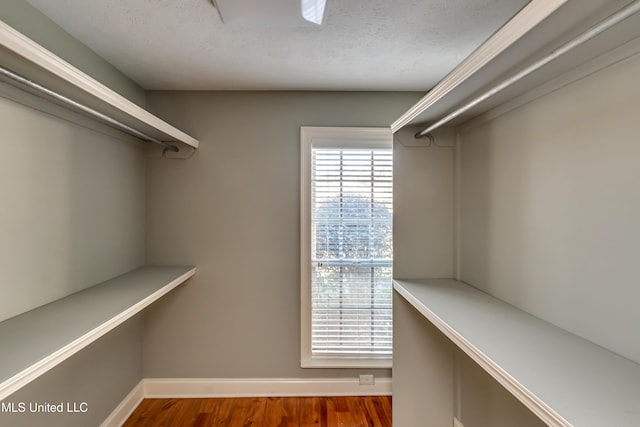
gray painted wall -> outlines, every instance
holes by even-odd
[[[547,425],[481,368],[470,358],[460,350],[456,348],[454,356],[454,377],[460,380],[455,383],[455,389],[457,416],[465,427],[543,427]]]
[[[394,330],[393,403],[393,426],[451,426],[453,421],[454,401],[454,384],[453,377],[455,345],[407,301],[394,291],[393,326]]]
[[[128,140],[121,140],[60,119],[0,97],[0,127],[2,131],[0,147],[7,155],[0,160],[0,190],[3,208],[0,212],[0,267],[3,274],[3,285],[0,289],[0,321],[133,269],[144,262],[145,168],[140,146]]]
[[[13,316],[130,270],[144,263],[145,225],[145,160],[139,144],[124,136],[116,137],[114,132],[100,127],[73,123],[0,97],[0,148],[5,154],[0,161],[0,194],[2,201],[0,212],[0,268],[4,277],[0,285],[0,320]],[[5,401],[31,403],[88,402],[89,412],[82,415],[34,414],[0,414],[0,425],[24,426],[57,425],[85,427],[100,424],[142,377],[141,332],[142,321],[137,317],[12,395]]]
[[[97,427],[109,416],[112,411],[137,384],[141,378],[141,342],[142,322],[139,316],[131,319],[23,388],[7,398],[2,402],[13,403],[17,408],[22,402],[25,406],[25,413],[0,413],[0,426],[23,427]],[[30,413],[30,406],[45,403],[57,405],[63,402],[65,413]],[[67,408],[82,408],[82,403],[86,403],[86,412],[66,412]]]
[[[189,161],[150,160],[148,165],[147,210],[147,263],[182,263],[198,265],[198,273],[189,283],[152,307],[145,315],[144,360],[144,377],[264,378],[321,377],[354,377],[361,371],[348,370],[300,369],[300,276],[299,233],[300,173],[299,162],[300,126],[387,126],[419,98],[420,94],[404,93],[307,93],[303,92],[219,93],[149,92],[148,105],[153,112],[200,138],[200,148]],[[379,376],[389,376],[388,370],[372,371]]]
[[[635,83],[640,72],[640,56],[636,56],[500,115],[489,114],[457,129],[459,141],[459,229],[451,235],[453,242],[460,241],[460,279],[520,308],[640,363],[640,346],[636,336],[640,313],[635,307],[640,299],[640,289],[634,281],[640,274],[638,259],[640,243],[640,198],[637,187],[640,180],[637,108],[640,101],[640,87]],[[439,344],[429,326],[409,323],[410,311],[397,300],[394,309],[394,334],[396,355],[394,359],[394,420],[410,425],[425,416],[419,410],[435,400],[430,394],[440,389],[453,398],[428,412],[435,425],[446,425],[455,414],[466,427],[541,426],[545,424],[458,349],[451,353],[449,340]],[[436,167],[425,149],[399,147],[396,151],[396,187],[402,190],[402,197],[412,197],[417,203],[395,209],[395,277],[433,277],[433,259],[438,257],[439,237],[432,241],[425,237],[436,222],[447,229],[442,203],[427,203],[440,188],[455,188],[435,170],[443,169],[450,159],[439,159]],[[434,200],[447,201],[441,195]]]
[[[420,128],[405,128],[395,134],[394,143],[394,278],[400,279],[423,278],[450,278],[454,276],[455,266],[455,179],[455,134],[452,128],[441,129],[434,134],[438,145],[426,146],[428,139],[415,140],[414,135]]]
[[[74,38],[43,14],[24,0],[1,0],[0,5],[0,19],[60,57],[122,95],[139,105],[144,106],[146,97],[145,91],[139,86],[86,46]]]
[[[453,128],[444,128],[435,133],[436,145],[427,146],[429,140],[425,138],[417,140],[413,137],[420,128],[404,128],[394,135],[394,277],[400,279],[453,277],[455,269],[455,134]],[[443,426],[452,424],[454,399],[453,359],[454,345],[402,297],[394,293],[393,329],[394,333],[393,388],[394,399],[393,424],[401,426]]]
[[[461,168],[461,276],[464,281],[537,316],[640,363],[640,345],[637,335],[640,313],[637,309],[640,292],[636,282],[640,274],[638,259],[640,243],[639,144],[640,124],[637,119],[640,90],[636,81],[640,71],[640,57],[636,56],[493,119],[478,122],[460,130]],[[469,359],[459,354],[456,360],[457,408],[465,427],[524,425],[543,425]]]
[[[495,119],[461,132],[462,244],[462,279],[533,314],[640,363],[640,342],[638,338],[640,288],[636,282],[640,274],[640,237],[639,146],[640,123],[637,118],[640,93],[637,77],[640,73],[640,57],[636,56]]]
[[[0,170],[0,194],[2,201],[0,212],[0,268],[4,277],[0,287],[0,320],[33,308],[137,267],[144,263],[145,163],[140,144],[120,134],[24,95],[15,96],[14,89],[2,88],[2,95],[25,100],[43,113],[0,96],[0,147],[4,153]],[[99,425],[142,378],[141,316],[137,316],[7,398],[4,402],[44,403],[87,402],[89,411],[83,414],[0,414],[0,425],[85,427]],[[145,91],[23,0],[3,0],[0,4],[0,19],[111,88],[140,105],[145,103]],[[60,120],[57,116],[74,119],[70,121]]]

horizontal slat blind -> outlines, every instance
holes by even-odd
[[[312,355],[319,356],[391,357],[392,346],[392,149],[350,149],[312,148],[311,194],[312,266]]]

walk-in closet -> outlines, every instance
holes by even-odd
[[[304,2],[283,0],[268,7],[250,0],[245,7],[229,0],[137,1],[7,0],[0,7],[0,365],[0,426],[120,427],[135,410],[159,411],[188,398],[228,398],[227,403],[196,403],[247,425],[360,425],[341,412],[358,407],[372,426],[385,420],[397,427],[640,426],[640,83],[640,0],[403,1],[400,10],[387,2],[329,0],[318,15],[309,15]],[[370,324],[388,326],[387,349],[360,357],[331,341],[346,323],[362,321],[340,305],[338,322],[326,320],[328,356],[315,356],[315,306],[308,308],[305,280],[319,271],[327,277],[369,264],[359,259],[320,262],[308,254],[309,229],[317,230],[304,207],[318,183],[308,176],[321,161],[304,150],[324,146],[338,161],[341,176],[355,138],[365,138],[372,147],[366,185],[385,174],[371,166],[382,158],[394,168],[380,183],[394,198],[385,211],[392,236],[385,261],[370,255]],[[374,312],[382,263],[388,274],[388,316]],[[424,71],[424,85],[411,79],[431,48],[443,53]],[[185,40],[191,29],[151,20],[161,17],[211,30]],[[378,219],[350,224],[367,230],[369,246],[382,226]],[[210,412],[179,425],[224,424]],[[233,411],[251,400],[270,416]],[[342,217],[347,202],[360,203],[360,193],[333,202]],[[310,40],[332,47],[320,55],[301,43]],[[357,49],[378,49],[358,68]],[[443,38],[457,19],[460,28]],[[359,404],[344,397],[367,396]],[[302,400],[313,409],[296,410]],[[339,251],[351,245],[341,237]]]

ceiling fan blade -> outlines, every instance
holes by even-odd
[[[324,16],[325,8],[326,4],[326,0],[301,0],[301,5],[302,15],[304,19],[308,21],[316,24],[321,26]]]
[[[224,24],[225,22],[220,9],[217,1],[215,0],[211,0],[212,5],[213,5],[217,12],[221,22]]]

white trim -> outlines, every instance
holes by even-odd
[[[311,359],[311,335],[309,332],[311,329],[311,291],[310,287],[311,279],[311,270],[310,266],[311,252],[310,231],[311,221],[311,211],[309,207],[311,198],[310,190],[311,174],[311,167],[310,163],[311,153],[311,135],[308,134],[313,128],[301,127],[301,156],[300,160],[301,176],[300,192],[301,194],[300,216],[301,235],[300,233],[301,273],[301,280],[300,284],[301,300],[301,367]]]
[[[294,378],[205,379],[201,378],[189,379],[144,379],[144,398],[158,398],[235,397],[298,396],[302,397],[313,396],[358,396],[391,395],[391,378],[375,378],[375,385],[359,385],[359,378],[307,378]]]
[[[97,325],[90,325],[87,331],[73,340],[64,344],[56,350],[49,353],[49,348],[44,348],[46,354],[15,373],[0,383],[0,400],[12,394],[81,350],[141,311],[195,274],[196,268],[192,267],[182,274],[144,298],[129,306],[125,310],[121,311]],[[72,298],[77,298],[78,293],[44,306],[47,310],[55,304],[63,305]],[[127,277],[127,274],[136,274],[140,269],[136,269],[113,280],[117,281]],[[98,285],[84,290],[85,294],[93,289],[98,289]],[[153,273],[156,269],[153,267],[142,267]],[[37,315],[41,309],[36,309],[28,313]],[[8,337],[11,332],[10,328],[5,330]],[[4,322],[10,322],[10,319]]]
[[[58,118],[79,127],[111,137],[125,142],[129,144],[144,144],[141,140],[131,135],[112,127],[108,126],[85,115],[78,113],[42,98],[20,89],[8,83],[0,82],[0,97],[7,100],[34,110],[49,116]]]
[[[454,154],[455,158],[454,177],[455,194],[454,195],[454,213],[455,217],[454,238],[454,257],[455,279],[460,280],[462,272],[462,208],[462,162],[461,139],[459,130],[456,127],[455,132],[455,145]]]
[[[499,55],[551,14],[568,0],[533,0],[499,30],[438,83],[417,103],[392,124],[391,128],[394,133],[421,114],[459,86],[480,69]]]
[[[90,94],[103,105],[117,110],[126,116],[138,122],[151,127],[162,133],[197,149],[199,141],[153,115],[147,111],[57,56],[0,20],[0,44],[16,54],[83,92]]]
[[[219,398],[242,397],[302,397],[325,396],[387,396],[392,394],[392,378],[375,378],[373,385],[360,385],[359,378],[296,378],[236,379],[176,378],[149,378],[141,380],[103,422],[100,427],[121,427],[142,401],[147,398]]]
[[[460,420],[458,418],[454,417],[453,420],[453,427],[464,427],[464,426]]]
[[[386,127],[319,127],[301,126],[301,141],[303,144],[326,148],[358,148],[363,147],[368,148],[372,147],[377,148],[392,148],[392,141],[393,135],[390,128]]]
[[[378,127],[320,127],[302,126],[300,130],[300,165],[301,171],[300,192],[300,211],[301,279],[300,283],[301,299],[301,359],[300,364],[302,368],[391,368],[391,358],[374,359],[370,358],[313,358],[311,350],[311,271],[310,267],[311,253],[311,191],[311,153],[313,147],[334,148],[355,148],[366,147],[393,148],[393,134],[390,128]]]
[[[527,104],[572,84],[624,62],[636,58],[640,53],[640,36],[620,46],[577,67],[573,68],[569,71],[512,99],[489,110],[469,120],[460,126],[458,130],[459,133],[464,133],[482,124],[497,118]]]
[[[337,357],[301,357],[301,368],[361,368],[384,369],[392,369],[392,360],[390,357],[370,358],[349,358],[345,357],[341,358]]]
[[[531,393],[502,367],[495,362],[449,324],[430,309],[419,299],[403,286],[402,281],[394,281],[394,290],[404,298],[428,320],[499,383],[549,426],[556,426],[571,427],[570,423],[557,412],[537,396]]]
[[[144,380],[141,380],[103,422],[100,427],[121,427],[124,423],[131,415],[145,397],[144,392]]]

